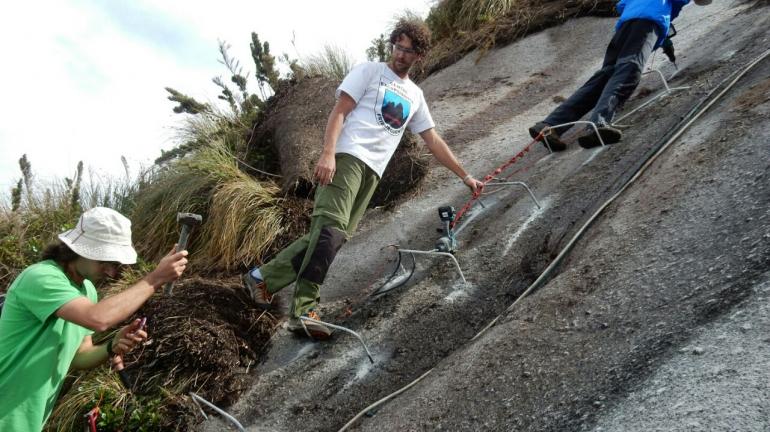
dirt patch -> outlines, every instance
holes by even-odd
[[[735,100],[732,105],[732,110],[736,110],[742,112],[746,112],[770,101],[770,78],[769,78],[751,87],[743,93],[737,98]]]
[[[200,279],[190,279],[175,286],[173,296],[155,296],[138,311],[137,316],[147,317],[147,326],[150,339],[143,349],[136,350],[128,356],[127,369],[135,394],[152,394],[157,392],[159,387],[172,388],[175,393],[182,394],[194,392],[218,405],[229,407],[256,377],[248,371],[253,367],[266,347],[277,323],[277,318],[256,308],[236,282],[224,283]],[[181,403],[176,409],[180,410],[179,415],[190,416],[189,406]]]

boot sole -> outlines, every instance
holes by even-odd
[[[590,129],[590,134],[582,136],[578,138],[578,143],[582,148],[589,149],[601,146],[602,144],[593,129]],[[599,134],[605,145],[609,145],[617,143],[622,139],[622,133],[616,130],[610,129],[599,129]]]
[[[540,132],[532,126],[529,130],[530,136],[534,139],[536,139],[543,144],[546,149],[549,149],[555,152],[560,151],[566,150],[567,146],[564,142],[552,135],[548,137],[548,143],[545,142],[545,138],[543,137],[538,138]]]
[[[287,327],[287,331],[288,330],[297,335],[301,336],[305,336],[309,333],[312,338],[318,340],[327,340],[331,338],[332,334],[330,333],[321,332],[317,331],[313,331],[312,329],[308,329],[306,333],[305,328],[301,327],[295,328]]]

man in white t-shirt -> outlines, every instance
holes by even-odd
[[[284,249],[270,262],[243,275],[243,283],[259,306],[270,307],[273,293],[296,281],[288,326],[290,330],[319,339],[327,339],[332,333],[324,324],[301,320],[300,316],[320,320],[314,309],[319,299],[319,289],[338,250],[356,228],[380,179],[406,128],[422,137],[427,147],[440,163],[452,171],[474,192],[484,185],[465,171],[445,142],[435,131],[435,125],[421,89],[409,79],[408,73],[413,64],[425,55],[430,45],[430,32],[422,21],[402,19],[396,25],[390,36],[392,56],[388,63],[364,63],[353,68],[337,89],[337,101],[329,117],[325,131],[323,151],[314,171],[314,177],[318,182],[310,232]]]

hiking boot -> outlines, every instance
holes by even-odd
[[[598,132],[605,145],[615,144],[622,139],[622,131],[607,125],[597,125]],[[593,127],[588,126],[585,131],[583,131],[586,133],[578,138],[578,144],[582,147],[588,149],[597,147],[602,145]]]
[[[332,333],[331,329],[325,325],[318,323],[303,320],[297,317],[293,317],[288,320],[287,327],[288,330],[298,334],[306,335],[312,338],[320,340],[326,340],[330,338]],[[315,311],[311,310],[301,316],[318,321],[322,320],[320,317]]]
[[[551,129],[546,130],[542,135],[540,135],[543,130],[552,126],[544,122],[539,122],[529,128],[529,132],[532,138],[541,142],[548,150],[549,146],[551,151],[562,151],[566,150],[567,146],[561,139],[559,134],[555,130]]]
[[[250,296],[257,306],[263,309],[268,309],[272,307],[273,296],[268,291],[265,282],[261,279],[261,275],[258,268],[255,269],[242,275],[242,283],[244,288],[250,295]]]

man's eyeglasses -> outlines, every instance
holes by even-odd
[[[418,52],[412,48],[407,48],[402,46],[398,44],[393,44],[393,48],[403,53],[408,54],[415,54]]]

